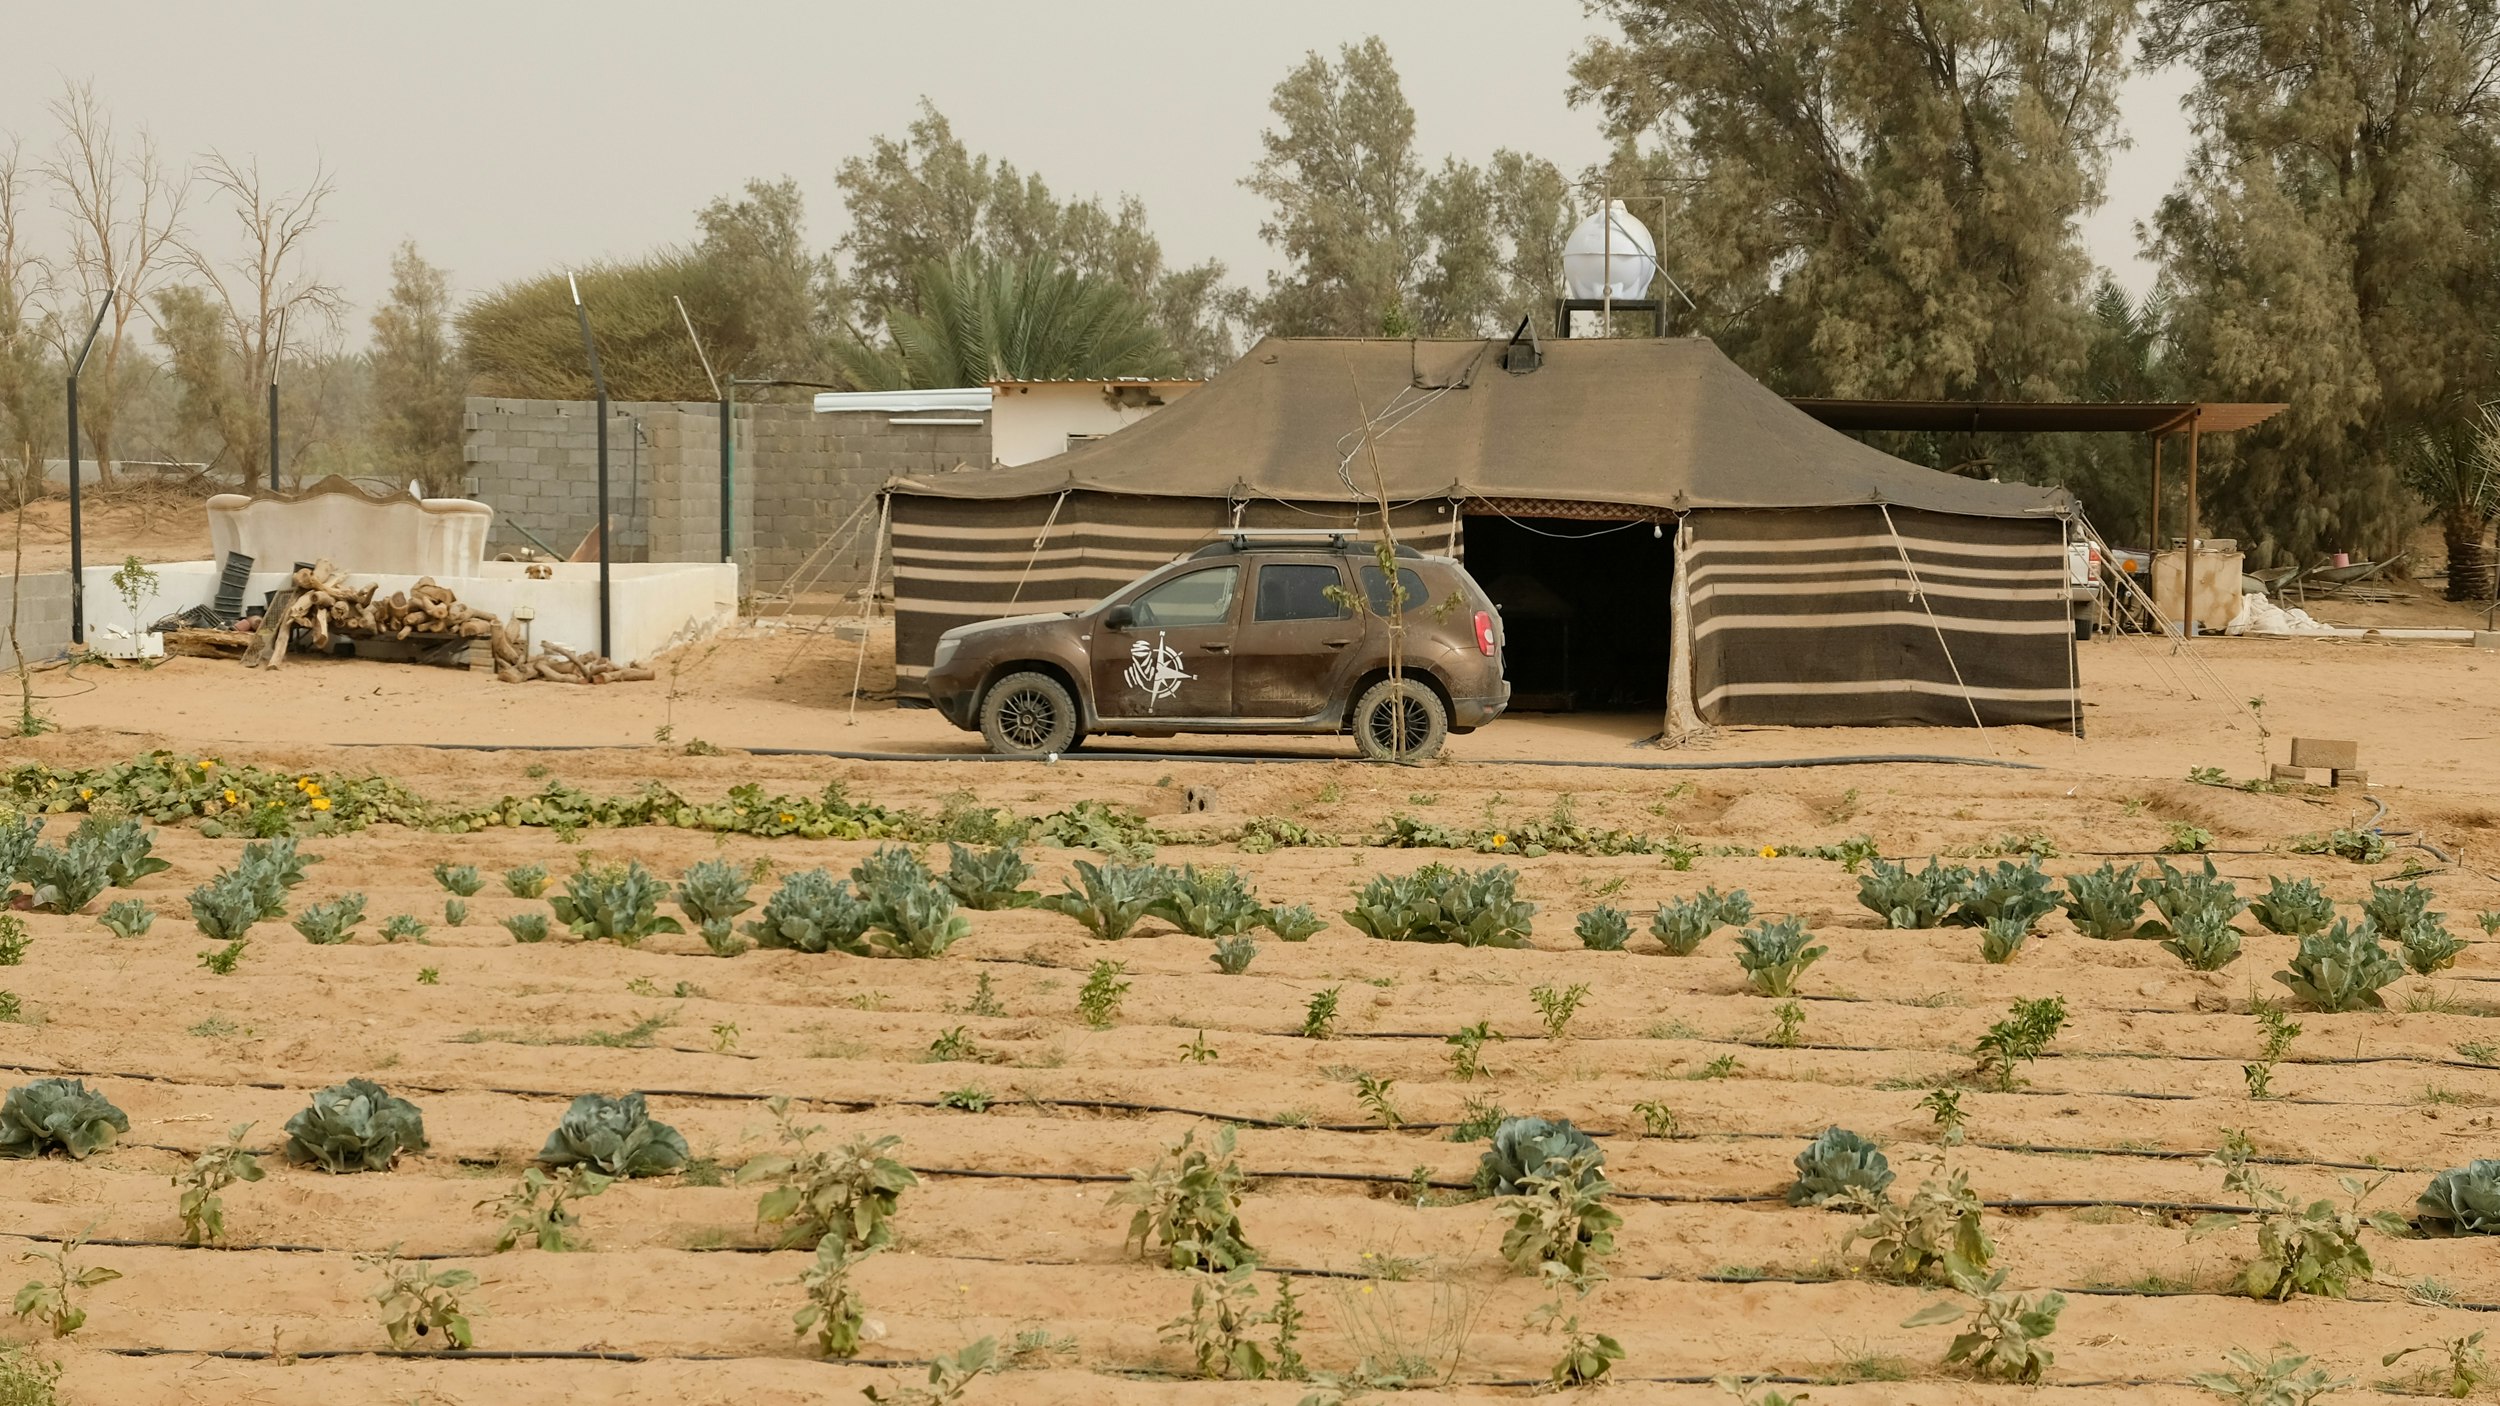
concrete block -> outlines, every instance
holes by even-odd
[[[2291,742],[2291,764],[2298,767],[2320,769],[2351,769],[2358,767],[2358,745],[2357,741],[2304,738],[2296,737]]]
[[[2369,784],[2366,770],[2338,768],[2332,771],[2333,785],[2339,788],[2366,788]]]
[[[2308,768],[2277,763],[2270,767],[2270,779],[2279,783],[2292,783],[2305,784],[2309,782],[2310,772]]]
[[[2474,648],[2488,650],[2500,650],[2500,631],[2474,631],[2471,643]]]

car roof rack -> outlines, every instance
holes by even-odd
[[[1370,544],[1363,539],[1363,529],[1349,527],[1340,529],[1280,528],[1232,528],[1218,531],[1216,541],[1192,554],[1198,556],[1234,553],[1260,546],[1274,547],[1306,544],[1336,550],[1355,548],[1368,549]],[[1421,558],[1425,554],[1401,543],[1393,549],[1399,558]]]

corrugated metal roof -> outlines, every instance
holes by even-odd
[[[818,413],[851,412],[877,412],[908,413],[986,411],[992,408],[993,392],[988,386],[959,388],[821,393],[814,397],[813,408]]]

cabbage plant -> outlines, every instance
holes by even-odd
[[[0,1157],[26,1158],[57,1150],[74,1159],[83,1159],[129,1131],[128,1117],[101,1092],[88,1089],[80,1079],[48,1078],[13,1087],[0,1102]]]
[[[1034,872],[1015,845],[1001,845],[983,850],[949,842],[950,863],[943,880],[962,907],[982,912],[1029,906],[1040,896],[1022,887]]]
[[[1854,1187],[1879,1198],[1896,1177],[1877,1145],[1851,1131],[1831,1125],[1793,1159],[1798,1175],[1786,1198],[1790,1206],[1819,1205],[1841,1198],[1844,1191]]]
[[[1956,925],[1987,927],[2001,920],[2019,924],[2026,933],[2058,906],[2056,897],[2036,858],[2019,865],[2003,860],[1993,869],[1982,869],[1972,875],[1949,920]]]
[[[2312,880],[2272,877],[2267,893],[2249,904],[2250,913],[2269,931],[2277,934],[2301,937],[2324,930],[2333,918],[2333,903],[2323,889]]]
[[[220,872],[209,884],[192,889],[188,897],[190,913],[203,935],[213,940],[230,942],[243,938],[251,926],[264,916],[263,897],[259,886],[249,877],[235,870]]]
[[[540,1161],[556,1168],[580,1164],[611,1177],[643,1177],[661,1175],[680,1170],[690,1158],[686,1139],[674,1127],[649,1118],[642,1093],[629,1093],[615,1099],[594,1093],[581,1095],[571,1103],[539,1154]]]
[[[1034,905],[1073,918],[1100,940],[1119,940],[1127,936],[1172,880],[1172,871],[1163,866],[1150,864],[1131,865],[1108,863],[1099,866],[1084,860],[1073,861],[1072,874],[1063,880],[1064,893],[1040,896]]]
[[[2319,1010],[2332,1013],[2385,1007],[2379,990],[2403,975],[2403,967],[2381,946],[2372,925],[2365,919],[2357,929],[2340,919],[2327,932],[2304,937],[2287,970],[2275,973],[2273,979],[2289,988],[2296,997]]]
[[[1248,882],[1233,867],[1201,869],[1187,864],[1176,874],[1170,874],[1162,892],[1147,906],[1147,915],[1163,920],[1184,933],[1203,938],[1222,938],[1242,935],[1259,926],[1267,912]]]
[[[1628,918],[1621,910],[1602,904],[1579,915],[1575,925],[1575,932],[1586,949],[1596,951],[1623,951],[1632,936]]]
[[[1913,873],[1903,864],[1875,859],[1859,881],[1859,903],[1884,918],[1887,926],[1899,929],[1937,928],[1964,898],[1973,879],[1970,871],[1960,866],[1940,866],[1932,857],[1923,870]]]
[[[682,924],[658,913],[658,905],[668,892],[667,885],[634,860],[625,864],[581,868],[567,878],[565,894],[549,900],[557,918],[584,939],[610,938],[629,946],[657,933],[683,933]]]
[[[2134,937],[2145,900],[2137,878],[2138,866],[2131,864],[2122,869],[2107,861],[2096,870],[2066,875],[2066,897],[2061,901],[2071,921],[2084,936],[2100,940],[2114,940]]]
[[[2500,1235],[2500,1159],[2479,1159],[2438,1173],[2417,1200],[2415,1211],[2415,1225],[2426,1236],[2454,1236],[2470,1234]]]
[[[748,895],[752,883],[747,871],[715,857],[690,867],[681,877],[676,893],[677,906],[695,921],[706,944],[717,956],[733,956],[744,947],[733,934],[733,920],[755,906]]]
[[[301,1162],[316,1163],[332,1174],[388,1170],[402,1151],[422,1151],[428,1145],[418,1107],[369,1080],[354,1078],[316,1093],[310,1105],[285,1123],[288,1155]]]
[[[1513,948],[1525,946],[1536,906],[1516,898],[1517,873],[1506,865],[1466,873],[1435,862],[1406,875],[1378,875],[1356,894],[1356,906],[1342,914],[1349,925],[1374,939]]]
[[[745,924],[745,930],[760,946],[814,954],[837,951],[866,956],[867,949],[862,937],[869,919],[865,905],[852,892],[848,881],[834,880],[825,869],[816,868],[791,875],[767,901],[758,918]]]
[[[1554,1120],[1532,1117],[1504,1118],[1493,1130],[1491,1147],[1483,1154],[1476,1174],[1476,1185],[1490,1195],[1507,1196],[1525,1193],[1530,1178],[1584,1157],[1590,1170],[1603,1165],[1603,1149],[1566,1119]]]

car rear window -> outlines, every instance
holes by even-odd
[[[1386,575],[1375,564],[1358,567],[1358,574],[1366,598],[1373,613],[1384,618],[1392,614],[1391,593]],[[1398,583],[1403,592],[1402,609],[1410,612],[1430,608],[1431,603],[1421,578],[1413,569],[1399,568]]]
[[[1334,565],[1281,563],[1263,565],[1260,570],[1255,606],[1255,619],[1264,622],[1339,619],[1349,614],[1347,607],[1329,593],[1342,585],[1341,575]]]

